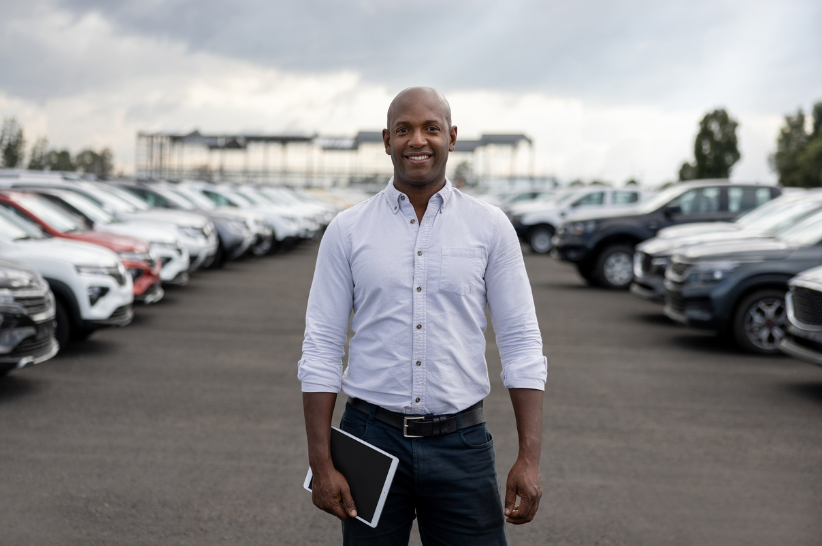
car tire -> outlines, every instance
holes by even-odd
[[[596,284],[596,279],[590,266],[591,265],[584,265],[578,263],[576,267],[579,274],[588,285],[595,286]]]
[[[55,331],[55,337],[61,348],[65,347],[71,338],[72,338],[73,330],[70,317],[68,310],[59,298],[55,298],[55,304],[56,308],[55,313],[56,326]]]
[[[730,331],[737,346],[747,352],[759,354],[780,354],[779,343],[784,336],[787,324],[785,301],[786,290],[772,289],[765,289],[753,293],[747,296],[738,304],[734,313]]]
[[[97,329],[76,329],[73,333],[71,337],[72,341],[82,341],[88,339]]]
[[[208,269],[218,269],[222,268],[225,262],[225,252],[222,246],[222,244],[218,244],[216,252]]]
[[[594,272],[598,284],[604,287],[612,289],[627,290],[633,280],[633,259],[634,249],[631,245],[617,244],[605,248],[598,256]]]
[[[528,238],[529,246],[534,253],[541,254],[546,254],[550,252],[552,248],[552,240],[555,230],[551,225],[543,225],[542,226],[538,226],[530,230]]]

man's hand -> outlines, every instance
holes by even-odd
[[[355,506],[346,479],[332,467],[318,472],[313,472],[312,493],[312,500],[314,505],[344,521],[357,515]]]
[[[513,388],[509,390],[515,414],[519,439],[519,454],[517,460],[508,475],[505,498],[504,514],[508,523],[521,524],[532,521],[537,512],[542,493],[542,488],[539,464],[541,448],[543,392],[535,389]],[[522,500],[516,505],[517,496]]]
[[[356,516],[356,508],[346,480],[334,467],[330,455],[330,431],[332,415],[337,393],[319,392],[303,393],[303,400],[309,455],[309,463],[313,473],[312,494],[312,501],[319,508],[343,520]]]
[[[504,513],[507,518],[506,522],[514,524],[522,524],[532,521],[537,512],[542,494],[542,487],[539,466],[538,462],[528,462],[520,456],[515,463],[508,475],[506,488]],[[515,504],[518,496],[521,500],[519,504]]]

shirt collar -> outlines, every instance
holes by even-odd
[[[397,213],[399,209],[401,192],[397,190],[393,183],[394,178],[391,177],[385,190],[385,195],[387,202],[393,213]],[[442,201],[442,208],[444,208],[448,201],[454,190],[453,186],[450,180],[446,177],[445,186],[434,195],[439,195]]]

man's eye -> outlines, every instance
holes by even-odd
[[[439,128],[435,126],[431,126],[427,129],[429,129],[429,131],[439,131]]]
[[[408,130],[404,128],[400,128],[395,132],[400,133],[402,133],[407,131]]]

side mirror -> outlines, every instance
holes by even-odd
[[[663,210],[663,213],[668,217],[678,214],[681,214],[682,210],[680,205],[675,204],[670,205],[666,205]]]

